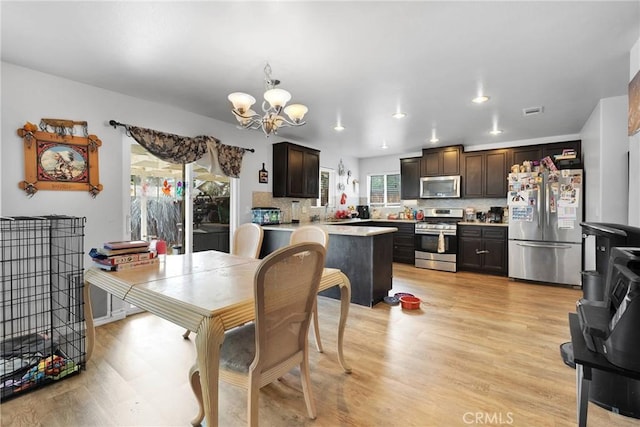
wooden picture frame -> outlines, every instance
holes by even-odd
[[[640,72],[639,70],[629,84],[628,95],[629,96],[628,103],[628,136],[632,136],[640,131]]]
[[[44,119],[41,128],[46,129],[48,124],[55,127],[56,133],[38,130],[36,126],[30,123],[17,130],[18,135],[23,138],[24,150],[25,179],[17,185],[31,197],[39,190],[72,191],[88,191],[94,198],[104,188],[99,182],[98,148],[103,143],[94,135],[88,135],[84,137],[75,136],[68,130],[77,124],[82,124],[86,127],[86,122],[77,122],[61,120]]]

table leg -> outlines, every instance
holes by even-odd
[[[577,399],[577,421],[578,427],[586,427],[587,419],[587,414],[589,398],[590,374],[586,376],[584,374],[584,366],[580,364],[576,364],[576,377]]]
[[[95,331],[90,295],[90,283],[85,281],[83,289],[84,311],[85,322],[86,328],[86,347],[85,362],[88,362],[91,358],[94,347],[95,339]]]
[[[350,282],[348,278],[344,273],[340,273],[343,281],[339,284],[341,295],[341,310],[338,334],[338,355],[339,361],[345,373],[351,373],[351,368],[348,367],[344,359],[343,350],[343,341],[344,331],[349,310],[351,293]]]
[[[207,426],[212,427],[218,426],[218,388],[219,366],[219,356],[220,350],[224,337],[224,328],[220,319],[216,317],[212,318],[205,318],[198,328],[196,337],[197,361],[197,369],[192,369],[190,373],[190,381],[193,387],[196,383],[193,381],[198,381],[200,385],[201,396],[196,389],[196,398],[201,406],[198,416],[192,422],[193,426],[199,425],[202,420],[202,414],[206,418]]]

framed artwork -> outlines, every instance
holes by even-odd
[[[628,127],[628,136],[634,135],[640,131],[640,72],[639,70],[629,84]]]
[[[77,122],[65,120],[42,119],[39,130],[36,125],[29,123],[17,130],[18,135],[23,138],[24,148],[25,179],[18,184],[29,196],[33,196],[38,190],[80,191],[88,191],[93,198],[104,188],[99,182],[98,148],[103,143],[94,135],[86,135],[86,122]],[[78,125],[83,125],[85,130],[85,136],[81,137],[73,135],[73,128]],[[49,133],[50,128],[55,131]]]

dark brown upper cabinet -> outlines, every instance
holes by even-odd
[[[315,198],[319,198],[319,159],[320,151],[288,142],[282,142],[273,144],[273,185],[272,187],[273,197],[284,197]]]
[[[510,149],[511,153],[511,158],[509,162],[509,168],[512,165],[522,165],[523,161],[537,161],[549,156],[553,161],[555,155],[560,155],[566,149],[572,149],[576,151],[576,163],[581,164],[581,140],[569,141],[538,145],[517,147]]]
[[[412,158],[408,158],[400,159],[401,185],[401,200],[407,200],[418,199],[420,196],[420,187],[421,157],[416,157]]]
[[[509,155],[509,150],[505,149],[500,149],[496,150],[490,150],[464,153],[462,157],[462,178],[463,197],[470,198],[495,198],[506,197],[507,187],[507,177],[508,171],[507,166]]]
[[[421,176],[441,176],[460,175],[460,159],[462,151],[462,146],[460,145],[431,149],[423,149],[423,155],[421,165]]]

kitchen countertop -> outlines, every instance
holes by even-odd
[[[399,229],[392,227],[375,227],[363,225],[363,226],[342,225],[339,223],[321,223],[275,224],[262,226],[263,230],[282,231],[292,231],[302,226],[313,225],[325,229],[329,234],[350,236],[357,237],[366,237],[395,232]],[[347,223],[352,224],[355,222],[365,222],[367,221],[353,220],[340,221],[343,224]]]
[[[509,223],[501,223],[471,222],[459,222],[458,225],[479,226],[489,226],[504,227],[508,227]]]

